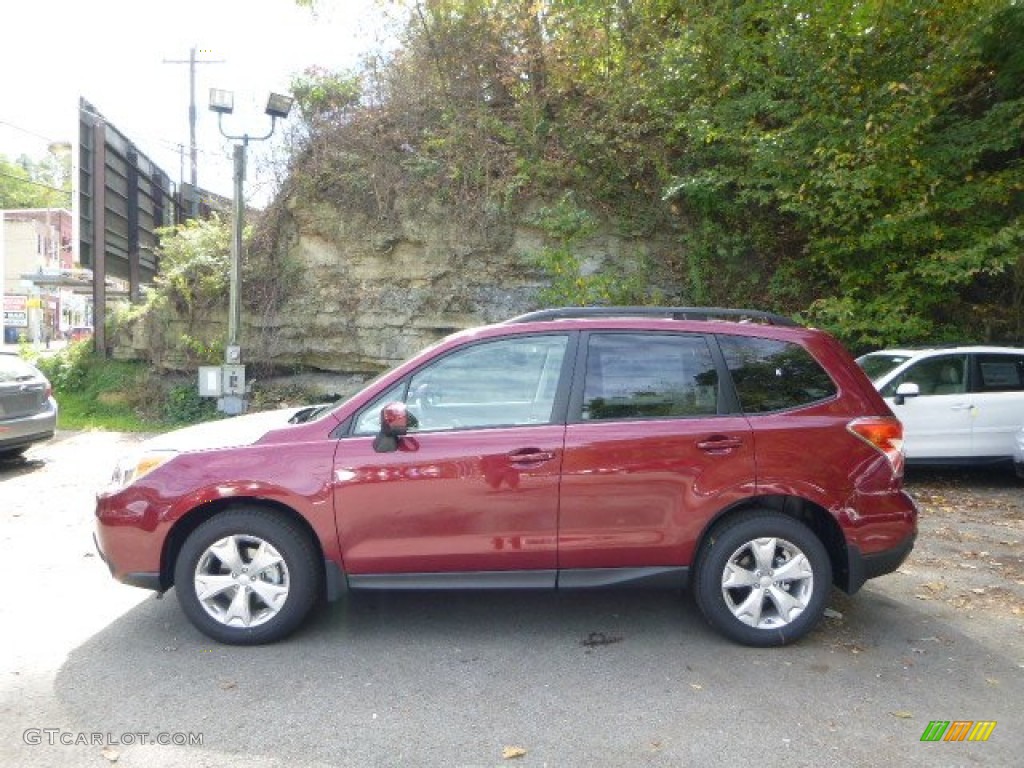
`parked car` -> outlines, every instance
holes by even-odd
[[[1010,463],[1014,452],[1014,436],[1024,423],[1024,349],[992,346],[964,346],[914,349],[890,349],[864,355],[857,360],[904,425],[907,463],[951,465]]]
[[[19,455],[34,443],[52,438],[55,432],[58,410],[49,381],[39,370],[15,354],[0,352],[0,460]]]
[[[93,335],[93,330],[92,326],[77,326],[71,328],[67,333],[67,338],[69,342],[74,342],[91,339]]]
[[[833,583],[852,595],[866,580],[895,570],[911,551],[917,531],[917,507],[903,489],[902,427],[847,351],[827,333],[797,326],[786,318],[743,310],[588,308],[544,311],[449,336],[376,381],[341,405],[247,415],[156,437],[119,463],[96,508],[98,549],[116,579],[162,592],[174,585],[183,612],[203,632],[221,642],[250,645],[283,638],[301,624],[321,594],[334,600],[345,590],[484,588],[576,588],[630,585],[690,588],[710,625],[733,640],[755,646],[776,646],[801,638],[819,622]]]

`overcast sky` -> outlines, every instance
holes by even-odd
[[[199,49],[197,59],[224,62],[197,65],[199,186],[230,197],[231,191],[230,145],[220,136],[215,115],[207,110],[209,88],[235,90],[236,115],[225,117],[225,129],[234,134],[261,135],[270,125],[263,111],[269,91],[287,92],[291,76],[314,64],[335,70],[354,66],[360,53],[374,47],[381,34],[378,0],[327,0],[316,14],[288,0],[21,0],[5,3],[0,31],[0,152],[12,159],[23,153],[37,159],[45,155],[49,142],[76,141],[78,96],[82,96],[177,182],[181,166],[180,144],[185,146],[184,179],[189,179],[188,146],[189,65],[165,63],[169,59],[188,60],[190,46]],[[248,199],[263,204],[273,180],[263,161],[267,148],[254,145],[246,186]]]

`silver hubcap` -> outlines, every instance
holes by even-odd
[[[195,571],[194,586],[197,598],[208,614],[221,624],[228,626],[254,627],[269,621],[281,610],[287,600],[290,583],[287,565],[276,549],[267,542],[255,536],[233,535],[217,541],[206,550],[200,558]]]
[[[813,574],[810,563],[802,551],[790,542],[780,538],[759,538],[740,546],[730,557],[722,574],[722,593],[727,606],[736,618],[745,624],[760,629],[771,629],[785,626],[797,618],[806,607],[813,593]]]

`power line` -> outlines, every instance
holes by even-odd
[[[58,192],[71,197],[72,191],[59,188],[19,176],[0,171],[0,176],[13,179],[24,183]]]
[[[43,135],[31,130],[5,120],[0,119],[0,125],[4,125],[26,134],[36,137],[51,144],[60,143],[59,141]]]

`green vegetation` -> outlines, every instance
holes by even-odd
[[[13,161],[0,153],[0,209],[39,208],[71,208],[71,156],[69,152],[58,155],[52,154],[41,160],[35,160],[23,154]]]
[[[216,216],[203,220],[190,220],[179,226],[159,229],[160,271],[142,304],[116,304],[107,314],[108,339],[130,336],[137,324],[141,324],[149,341],[150,361],[158,367],[191,369],[199,365],[218,364],[223,361],[230,263],[230,223]],[[244,308],[250,316],[264,317],[273,314],[294,291],[299,279],[299,266],[268,243],[274,220],[274,212],[264,218],[264,226],[254,244],[252,228],[245,229],[242,270]],[[272,344],[273,329],[263,328],[252,335],[250,347],[258,358],[259,350]]]
[[[1024,341],[1024,7],[1012,0],[656,0],[543,0],[413,0],[399,50],[370,60],[362,73],[362,99],[352,96],[350,75],[318,72],[304,92],[305,142],[293,162],[293,191],[387,219],[399,192],[442,204],[469,227],[487,227],[500,217],[519,218],[537,201],[556,210],[568,194],[581,220],[624,236],[674,238],[679,256],[670,264],[642,264],[626,253],[600,273],[585,273],[578,234],[553,235],[537,259],[554,279],[546,302],[656,300],[655,286],[693,303],[754,306],[793,314],[835,332],[854,348],[941,340]]]
[[[63,429],[111,429],[121,431],[159,432],[175,426],[207,420],[218,417],[213,400],[199,398],[195,384],[171,383],[153,374],[147,364],[141,362],[104,360],[94,355],[91,340],[74,343],[52,356],[40,357],[33,362],[50,378],[60,408],[59,427]]]

